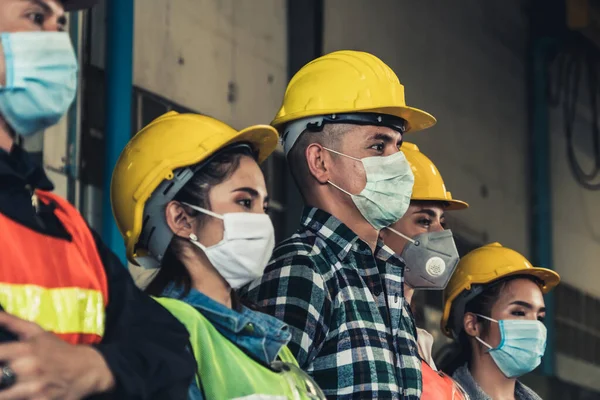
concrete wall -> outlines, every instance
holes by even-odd
[[[562,106],[552,109],[550,122],[552,141],[552,183],[554,190],[553,204],[554,260],[555,268],[561,275],[562,281],[570,284],[595,297],[600,297],[600,191],[590,191],[579,186],[572,173],[568,164],[566,135],[563,125]],[[591,111],[585,97],[588,82],[582,80],[580,90],[581,95],[578,114],[575,124],[575,150],[579,161],[585,170],[591,171],[593,166],[591,132]]]
[[[287,80],[287,63],[285,2],[281,0],[254,0],[250,1],[222,0],[145,0],[136,2],[135,51],[135,63],[134,78],[135,84],[194,110],[221,119],[238,128],[255,123],[269,123],[278,109]]]
[[[562,103],[551,110],[551,143],[553,200],[553,248],[554,268],[560,273],[562,282],[578,288],[583,294],[600,298],[600,224],[600,191],[592,191],[582,188],[574,177],[569,164],[567,154],[567,141]],[[592,116],[587,93],[589,84],[584,74],[580,84],[577,114],[574,123],[574,148],[577,159],[585,171],[592,171],[594,166],[591,127]],[[567,324],[574,327],[583,325],[588,336],[578,336],[570,340],[580,340],[585,352],[590,355],[598,345],[600,332],[594,318],[600,310],[588,301],[564,305],[565,315],[558,316]],[[557,374],[561,379],[579,386],[600,392],[600,359],[595,359],[595,365],[564,354],[558,354],[557,365]],[[555,62],[550,75],[553,83],[557,77],[558,66]],[[595,345],[588,338],[596,337]],[[576,300],[570,297],[569,301]]]

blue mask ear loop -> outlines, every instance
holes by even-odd
[[[5,32],[0,35],[3,48],[4,52],[5,64],[5,84],[4,89],[12,89],[14,86],[14,60],[11,41],[10,40],[10,34]]]
[[[477,316],[490,321],[496,323],[500,326],[499,327],[501,338],[500,344],[495,348],[497,349],[501,348],[503,346],[505,339],[504,329],[503,324],[502,324],[498,321],[489,317],[479,314],[474,314]],[[488,353],[492,350],[494,350],[494,348],[484,341],[477,336],[476,335],[475,339],[488,348],[487,353]]]

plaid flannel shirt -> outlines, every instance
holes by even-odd
[[[329,398],[350,399],[419,399],[421,394],[421,365],[416,342],[416,329],[409,305],[404,298],[403,283],[404,263],[384,244],[379,242],[374,256],[367,244],[360,240],[356,234],[330,214],[315,208],[305,208],[300,229],[277,247],[263,277],[241,290],[241,294],[254,301],[267,312],[286,322],[292,329],[292,340],[288,346],[304,370],[311,374]]]

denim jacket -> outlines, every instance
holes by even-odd
[[[281,348],[289,342],[292,336],[286,324],[269,315],[253,311],[241,305],[238,310],[231,309],[192,288],[188,294],[183,297],[183,289],[170,285],[163,293],[163,297],[178,299],[192,306],[211,322],[222,335],[254,357],[266,363],[270,363],[275,360]],[[203,396],[194,380],[190,386],[188,398],[192,400],[203,400]]]

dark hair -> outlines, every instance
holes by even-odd
[[[303,198],[306,203],[307,197],[308,184],[310,176],[310,172],[305,155],[307,147],[314,143],[318,143],[326,147],[336,149],[343,136],[357,125],[349,124],[325,124],[322,131],[316,132],[306,130],[300,135],[287,156],[288,168]]]
[[[508,284],[513,281],[519,279],[528,279],[539,285],[542,282],[537,278],[530,275],[514,275],[494,282],[486,286],[482,292],[467,303],[466,302],[464,313],[468,312],[491,317],[491,312],[493,307]],[[456,369],[466,364],[470,364],[472,356],[472,352],[471,343],[469,337],[463,329],[461,329],[457,341],[440,350],[438,367],[445,373],[452,375]],[[483,318],[477,318],[482,324],[482,336],[487,336],[490,327],[491,321]],[[449,321],[453,321],[453,314],[451,310]]]
[[[237,146],[225,149],[218,153],[191,178],[174,197],[173,200],[193,204],[211,211],[211,205],[209,199],[209,193],[212,187],[221,183],[229,178],[240,167],[240,161],[243,156],[250,156],[256,158],[250,152],[248,147]],[[160,296],[170,282],[184,289],[182,296],[187,295],[191,288],[192,283],[190,274],[179,258],[182,246],[187,241],[175,235],[165,253],[158,272],[144,291],[150,295]],[[186,206],[186,212],[190,215],[198,218],[200,225],[208,217]]]

